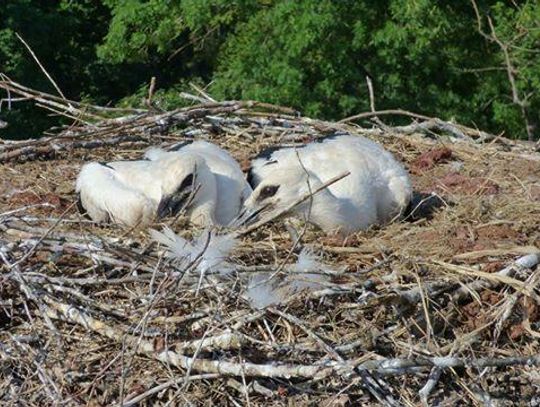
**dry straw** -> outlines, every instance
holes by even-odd
[[[442,120],[409,114],[419,121],[403,127],[378,127],[361,121],[403,111],[373,112],[337,123],[309,119],[288,108],[246,101],[215,102],[202,92],[188,96],[199,104],[168,112],[156,111],[154,102],[148,101],[149,110],[119,110],[87,105],[30,89],[2,76],[1,88],[73,121],[47,138],[0,143],[0,404],[59,405],[186,405],[190,404],[273,405],[394,405],[443,402],[482,405],[489,400],[531,402],[538,390],[538,337],[540,333],[539,284],[540,155],[532,146]],[[207,272],[201,282],[193,267],[179,270],[163,257],[144,229],[122,230],[113,225],[96,226],[75,213],[73,182],[83,161],[137,158],[150,145],[170,145],[189,138],[207,138],[229,149],[243,165],[266,146],[300,144],[338,131],[378,139],[411,170],[417,191],[436,192],[446,202],[432,217],[375,228],[343,240],[307,227],[299,244],[320,253],[321,270],[312,270],[327,279],[318,289],[297,293],[265,310],[252,309],[242,295],[252,274],[266,272],[281,279],[295,260],[294,243],[281,221],[263,223],[244,231],[228,265],[235,265],[232,273]],[[181,217],[170,226],[188,239],[194,233]],[[444,160],[434,153],[443,148],[451,150]]]

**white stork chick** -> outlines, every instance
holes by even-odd
[[[187,153],[197,155],[203,158],[210,170],[214,174],[217,190],[216,192],[218,203],[216,207],[214,216],[217,224],[222,225],[229,225],[233,219],[235,219],[239,213],[245,200],[251,194],[252,190],[243,173],[238,163],[228,152],[214,144],[204,141],[193,141],[195,142],[181,144],[172,151],[166,151],[156,148],[152,148],[145,153],[145,157],[150,160],[158,160],[162,158]]]
[[[199,225],[215,224],[214,212],[216,205],[216,183],[215,178],[203,159],[196,155],[186,154],[165,157],[155,161],[120,161],[104,164],[93,162],[84,165],[76,181],[76,191],[79,195],[79,210],[97,222],[109,222],[118,223],[129,227],[148,224],[155,219],[177,214],[193,194],[193,198],[186,213],[192,222]]]
[[[350,172],[348,176],[332,184],[297,206],[287,215],[299,217],[316,225],[328,233],[337,232],[344,236],[365,229],[372,225],[386,223],[403,213],[409,202],[412,192],[411,182],[407,172],[395,158],[379,144],[361,136],[336,135],[296,148],[275,149],[268,154],[263,154],[253,160],[248,179],[254,190],[245,203],[245,213],[241,218],[246,221],[251,221],[262,214],[282,210],[297,201],[302,195],[312,192],[334,177]]]

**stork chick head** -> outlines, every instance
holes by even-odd
[[[322,184],[317,176],[299,165],[286,168],[278,168],[264,177],[264,178],[257,186],[244,204],[244,210],[240,220],[247,223],[252,223],[255,219],[259,218],[263,215],[280,211],[285,211],[282,216],[292,215],[294,213],[301,213],[307,211],[310,205],[309,199],[287,210],[292,205],[301,197],[311,192],[316,188]]]
[[[207,200],[208,196],[215,192],[215,187],[210,170],[202,158],[196,155],[186,154],[184,155],[176,154],[174,155],[166,155],[154,161],[160,167],[162,174],[160,178],[161,188],[162,196],[158,206],[158,217],[161,218],[178,214],[180,210],[189,206],[195,206],[203,200]]]

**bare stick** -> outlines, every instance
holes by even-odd
[[[375,112],[376,111],[375,106],[375,97],[374,93],[373,84],[370,76],[368,75],[366,75],[366,80],[368,88],[369,98],[370,102],[370,106],[371,112]]]
[[[442,369],[438,367],[433,367],[429,375],[428,379],[426,383],[419,392],[419,395],[424,405],[428,405],[427,400],[430,394],[433,390],[439,381],[442,371]]]
[[[17,37],[23,44],[27,49],[42,71],[57,91],[62,98],[67,102],[67,98],[65,96],[62,92],[60,88],[47,71],[41,63],[31,48],[21,36],[17,33],[14,33]]]
[[[155,359],[183,369],[191,369],[208,373],[218,373],[225,376],[253,376],[273,378],[289,378],[293,377],[319,379],[325,378],[335,374],[348,376],[353,368],[355,372],[374,372],[384,375],[397,375],[421,373],[428,368],[438,367],[442,369],[461,367],[473,367],[477,368],[494,367],[502,367],[515,365],[540,366],[540,356],[521,356],[502,358],[483,358],[479,359],[450,357],[439,357],[427,358],[421,357],[406,359],[390,359],[372,360],[358,364],[351,361],[336,362],[310,365],[277,364],[257,364],[244,362],[238,363],[220,360],[197,359],[168,350],[158,351],[151,342],[127,336],[126,345],[134,346],[137,341],[137,352],[151,357]],[[69,305],[57,302],[45,296],[44,300],[50,305],[47,309],[47,315],[56,318],[65,319],[121,343],[126,336],[115,328],[100,321]],[[188,348],[193,350],[202,345],[194,341]],[[212,349],[215,343],[205,349]]]
[[[37,248],[43,241],[48,235],[53,230],[56,228],[63,218],[73,207],[77,202],[73,202],[61,215],[57,221],[48,229],[27,253],[14,263],[10,265],[10,269],[14,268],[18,266],[25,261],[35,252]]]
[[[212,373],[209,374],[192,375],[188,377],[183,377],[171,380],[156,386],[136,396],[130,398],[129,396],[123,401],[122,406],[125,407],[133,406],[157,393],[168,388],[182,383],[185,381],[191,381],[211,379],[215,379],[221,377],[221,374]]]
[[[395,132],[409,134],[416,132],[430,130],[438,130],[445,131],[459,138],[478,137],[483,141],[497,138],[494,135],[472,128],[460,124],[456,124],[439,119],[400,109],[392,109],[388,110],[366,112],[362,113],[342,119],[337,123],[345,123],[365,118],[377,117],[384,115],[400,115],[422,120],[424,121],[420,123],[415,123],[405,126],[387,127]]]
[[[488,367],[502,367],[519,365],[526,366],[540,366],[540,356],[534,355],[532,356],[522,356],[499,358],[480,358],[438,357],[425,358],[421,357],[406,359],[385,359],[365,362],[355,368],[358,370],[367,370],[377,372],[384,375],[398,375],[417,372],[422,368],[431,368],[436,367],[444,369],[463,367],[473,367],[478,369],[482,369]]]
[[[373,110],[369,112],[365,112],[361,113],[351,116],[345,118],[338,121],[338,123],[344,123],[354,121],[360,119],[368,118],[381,115],[401,115],[423,120],[429,120],[433,118],[427,116],[408,111],[401,109],[390,109],[386,110],[377,111]]]
[[[523,268],[527,269],[531,269],[535,266],[540,263],[540,253],[536,253],[520,257],[512,264],[506,267],[494,274],[494,277],[502,278],[512,276],[515,272],[515,270]],[[493,280],[489,281],[483,280],[478,280],[457,290],[452,297],[452,301],[456,303],[465,297],[469,295],[471,291],[478,291],[498,284],[501,280]]]
[[[310,329],[309,329],[305,323],[298,318],[288,313],[279,310],[275,308],[268,309],[273,313],[274,313],[296,325],[300,328],[311,338],[320,345],[323,350],[330,356],[336,360],[343,362],[343,358],[330,346],[326,342]]]
[[[56,301],[46,296],[44,300],[48,304],[47,315],[54,318],[67,320],[78,324],[89,330],[114,340],[120,343],[125,341],[128,346],[136,346],[137,352],[148,355],[163,362],[185,369],[191,369],[211,373],[218,373],[225,375],[242,376],[242,369],[249,376],[276,377],[305,377],[309,378],[320,377],[325,377],[331,374],[333,368],[328,366],[306,365],[261,365],[249,363],[238,363],[216,360],[197,359],[183,355],[173,351],[165,350],[158,352],[153,343],[130,336],[110,325],[104,323],[92,317],[75,307]],[[216,338],[205,338],[202,345],[199,341],[192,341],[188,347],[181,345],[181,349],[194,351],[198,348],[209,350],[216,349]],[[225,349],[238,343],[235,339],[231,340],[236,334],[230,334],[227,339],[219,339],[219,349]]]
[[[190,81],[190,86],[204,98],[206,102],[210,102],[215,103],[218,102],[214,99],[207,93],[202,89],[195,84],[191,82]]]

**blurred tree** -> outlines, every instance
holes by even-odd
[[[492,100],[492,114],[493,120],[498,128],[504,129],[510,134],[517,136],[527,135],[528,140],[540,139],[538,125],[540,117],[540,3],[532,1],[517,5],[509,6],[503,2],[497,2],[490,9],[485,6],[481,11],[475,0],[471,0],[471,5],[475,11],[477,20],[477,30],[481,33],[492,48],[490,55],[496,68],[491,70],[489,75],[485,75],[479,90],[479,94],[482,100]]]
[[[481,127],[496,133],[504,131],[511,137],[538,137],[537,124],[540,110],[540,4],[536,1],[508,2],[501,0],[456,1],[404,0],[155,0],[49,1],[7,0],[0,16],[0,70],[27,85],[46,91],[54,91],[14,35],[16,31],[25,38],[68,97],[83,98],[99,103],[139,104],[152,76],[157,77],[156,101],[168,109],[186,103],[178,95],[191,81],[209,85],[210,93],[219,98],[255,99],[292,106],[311,116],[334,119],[370,109],[366,76],[374,82],[376,109],[401,108]],[[21,105],[11,112],[1,111],[2,118],[10,123],[10,135],[29,136],[53,122],[28,107]],[[398,124],[403,118],[393,117],[384,120]]]
[[[486,42],[477,28],[474,9],[470,3],[447,1],[414,0],[358,1],[305,0],[300,2],[279,1],[269,10],[261,10],[240,26],[227,42],[220,56],[213,89],[217,96],[260,99],[293,106],[311,115],[335,119],[370,108],[364,75],[369,74],[374,82],[377,109],[402,108],[482,127],[496,132],[507,130],[509,135],[524,137],[525,128],[524,122],[511,98],[502,55],[494,44]],[[522,6],[498,2],[486,2],[487,10],[496,14],[495,23],[507,28],[501,32],[511,36],[512,52],[523,79],[518,86],[529,86],[528,101],[535,106],[540,100],[540,92],[534,91],[540,70],[537,59],[540,54],[538,38],[538,4],[531,1]]]
[[[262,7],[246,21],[238,24],[237,28],[225,45],[220,57],[213,90],[218,96],[261,100],[293,106],[310,115],[331,118],[337,118],[367,106],[367,91],[365,87],[365,65],[369,60],[369,49],[360,41],[355,41],[355,27],[359,25],[370,30],[376,23],[375,18],[383,2],[369,2],[317,0],[305,0],[300,2],[278,1],[270,8]]]
[[[27,86],[51,93],[57,93],[22,44],[16,37],[15,33],[20,34],[32,48],[46,69],[60,86],[67,98],[83,98],[92,87],[101,88],[98,82],[104,79],[94,67],[95,44],[99,43],[107,31],[108,11],[105,7],[91,1],[70,2],[66,1],[54,1],[8,0],[3,3],[0,18],[0,71]],[[1,132],[3,136],[21,138],[36,136],[52,125],[58,123],[58,118],[51,118],[28,103],[16,103],[11,111],[6,111],[6,105],[2,106],[2,118],[9,122],[9,126]]]

